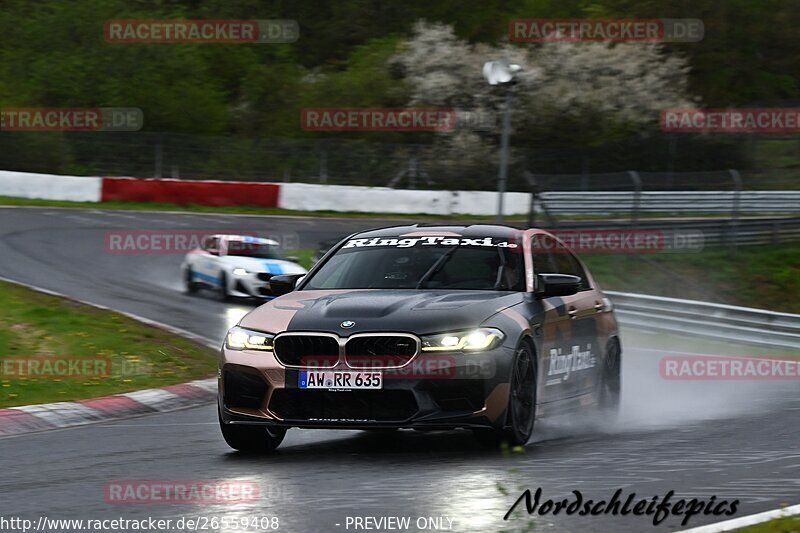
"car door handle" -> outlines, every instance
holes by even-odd
[[[568,311],[568,315],[569,315],[571,319],[575,319],[577,316],[578,310],[574,307],[570,307]]]

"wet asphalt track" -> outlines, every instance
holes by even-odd
[[[480,450],[468,432],[374,434],[352,431],[291,430],[276,456],[252,457],[231,453],[219,435],[213,406],[0,440],[0,516],[74,518],[230,516],[245,517],[278,516],[281,531],[346,531],[347,516],[404,516],[452,518],[454,531],[518,530],[527,525],[526,517],[503,523],[502,516],[524,488],[542,488],[545,497],[564,497],[579,489],[586,498],[609,499],[617,487],[646,499],[675,489],[677,497],[741,500],[737,517],[800,501],[800,387],[797,382],[725,383],[683,383],[662,381],[658,373],[658,356],[670,351],[638,334],[633,345],[625,345],[623,412],[618,427],[592,431],[579,421],[555,420],[539,423],[535,439],[519,454]],[[280,217],[268,218],[41,208],[29,209],[0,208],[0,275],[171,324],[210,338],[221,338],[226,328],[253,306],[247,303],[224,304],[207,297],[191,298],[181,294],[178,267],[182,255],[126,255],[105,253],[104,236],[109,230],[258,230],[292,235],[304,247],[366,227],[383,224],[377,221]],[[208,480],[235,478],[258,480],[263,498],[257,503],[237,507],[176,505],[111,505],[104,502],[103,487],[109,480],[132,479]],[[535,531],[645,531],[653,528],[650,518],[630,516],[582,518],[562,515],[535,518]],[[658,529],[678,530],[680,519],[670,517]],[[696,516],[690,527],[718,520],[710,516]]]

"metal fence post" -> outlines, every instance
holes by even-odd
[[[508,158],[510,132],[511,128],[510,121],[512,106],[512,88],[508,86],[506,97],[501,135],[500,161],[499,166],[497,192],[497,209],[496,222],[501,223],[504,221],[504,197],[507,186]]]
[[[729,169],[729,173],[733,181],[735,189],[734,192],[729,234],[732,248],[736,248],[737,237],[740,209],[741,197],[742,181],[740,173],[734,169]]]
[[[582,191],[586,192],[589,187],[589,163],[588,158],[584,153],[582,160],[581,182],[580,186]]]
[[[634,229],[638,225],[640,206],[641,199],[642,181],[637,171],[630,170],[628,174],[634,185],[634,194],[631,217],[631,222]]]
[[[327,161],[327,151],[323,145],[320,150],[320,161],[319,180],[321,184],[326,184],[328,180]]]
[[[163,135],[158,135],[156,138],[155,154],[154,163],[154,178],[162,178],[163,152]]]
[[[534,175],[528,171],[524,171],[524,175],[531,189],[528,219],[528,227],[531,228],[535,226],[536,216],[536,208],[539,198],[539,191],[538,184]]]
[[[671,190],[674,185],[675,162],[677,149],[676,145],[677,141],[677,137],[673,134],[668,134],[669,139],[668,146],[668,164],[667,183],[667,187]]]

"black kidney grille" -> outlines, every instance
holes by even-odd
[[[345,345],[345,358],[348,365],[355,368],[381,368],[402,366],[411,360],[417,352],[417,341],[413,338],[405,336],[375,335],[377,336],[361,336],[350,339]]]
[[[339,356],[339,345],[336,339],[328,336],[300,335],[285,335],[276,337],[274,344],[274,352],[277,359],[284,365],[309,367],[314,368],[330,368],[337,364]]]

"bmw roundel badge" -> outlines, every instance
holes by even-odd
[[[341,323],[340,326],[342,328],[348,329],[353,327],[355,326],[355,322],[354,321],[346,320]]]

